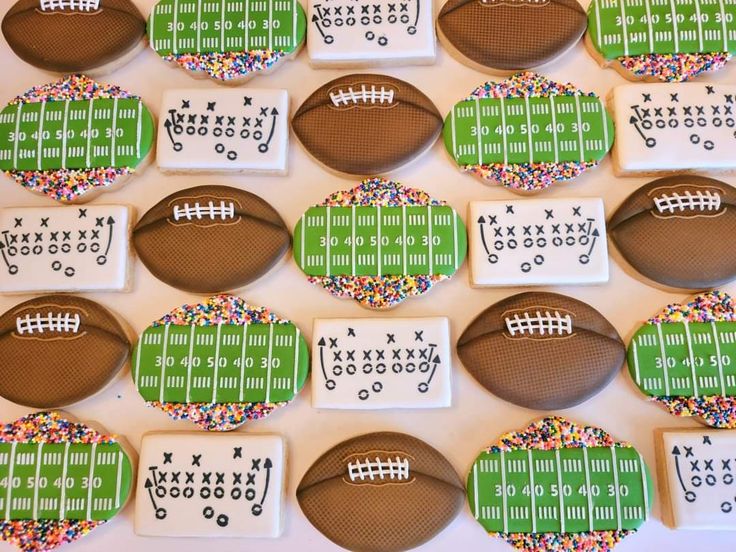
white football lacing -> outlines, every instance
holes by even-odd
[[[544,5],[548,4],[550,0],[480,0],[481,4],[496,5],[504,4],[511,5]]]
[[[369,89],[364,83],[359,90],[355,91],[352,85],[348,87],[347,92],[342,89],[337,90],[337,92],[330,92],[330,98],[334,106],[337,107],[353,104],[363,103],[377,104],[392,103],[395,95],[395,90],[384,86],[376,87],[376,85],[371,85]]]
[[[358,480],[363,481],[368,480],[372,481],[390,479],[388,480],[404,481],[408,480],[410,476],[409,469],[409,460],[398,457],[382,459],[377,456],[372,460],[367,457],[363,463],[359,460],[348,463],[348,474],[351,482]]]
[[[541,335],[547,334],[551,335],[555,333],[559,335],[572,333],[572,323],[570,314],[563,316],[556,310],[553,315],[548,311],[544,311],[544,315],[540,311],[536,311],[534,316],[530,316],[529,312],[524,312],[524,316],[520,317],[518,313],[512,317],[506,317],[505,321],[508,332],[511,336],[515,336],[517,333],[523,335],[527,333],[530,334],[537,332]]]
[[[55,313],[49,312],[44,316],[39,312],[34,316],[28,314],[24,317],[18,317],[16,320],[16,330],[19,335],[48,332],[78,333],[80,325],[80,318],[79,314],[63,313]]]
[[[62,10],[66,9],[84,11],[91,11],[99,9],[100,0],[40,0],[41,10],[45,11],[50,10]]]
[[[222,220],[235,217],[234,203],[222,201],[217,206],[214,201],[210,201],[204,205],[197,201],[193,204],[185,203],[183,206],[175,205],[173,211],[174,220],[178,221],[183,218],[190,221],[195,218],[200,220],[204,218],[214,219],[219,218]]]
[[[699,190],[693,194],[689,191],[686,191],[682,194],[675,192],[670,195],[664,194],[658,197],[654,197],[653,200],[659,213],[672,213],[676,210],[680,211],[691,210],[710,211],[719,209],[721,204],[721,198],[720,194],[707,190],[703,192]]]

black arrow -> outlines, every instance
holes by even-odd
[[[7,267],[10,268],[10,264],[6,256],[5,249],[6,248],[5,244],[1,243],[0,244],[0,253],[2,253],[2,257]]]
[[[632,116],[629,121],[635,128],[642,138],[646,141],[647,139],[646,135],[643,132],[640,128],[638,124],[639,120],[635,117]]]
[[[180,151],[183,147],[182,143],[175,140],[171,130],[173,125],[174,125],[173,120],[174,114],[177,112],[174,110],[169,110],[171,118],[166,120],[164,124],[169,138],[175,151]]]
[[[264,463],[264,467],[266,470],[266,479],[263,493],[260,503],[262,506],[266,498],[269,487],[270,479],[270,473],[273,466],[272,461],[268,457]]]
[[[593,238],[589,249],[587,255],[590,256],[594,248],[597,238],[597,230],[596,233]]]
[[[114,227],[115,221],[111,215],[107,220],[108,230],[108,240],[104,255],[106,257],[109,252],[109,248],[110,250],[113,235],[114,231]]]
[[[437,367],[440,363],[440,358],[437,354],[433,360],[432,357],[435,345],[431,345],[429,356],[430,360],[431,358],[432,368],[429,377],[426,382],[428,387],[431,382],[436,371]]]
[[[491,255],[487,245],[485,237],[484,230],[485,218],[482,216],[480,216],[477,221],[479,225],[482,243],[487,255]]]
[[[279,114],[275,106],[271,111],[272,123],[268,138],[265,142],[261,144],[260,150],[264,153],[268,150],[268,147],[274,135],[275,129],[276,120]]]
[[[676,474],[677,472],[678,479],[683,490],[683,492],[688,492],[683,481],[680,469],[679,463],[680,449],[675,445],[671,453],[675,458]]]
[[[323,374],[324,379],[327,380],[326,370],[324,365],[324,361],[323,357],[324,347],[326,344],[324,337],[323,336],[318,343],[319,348],[320,346],[320,363]]]
[[[315,14],[312,19],[312,21],[315,25],[318,31],[324,40],[325,38],[326,40],[326,36],[322,30],[319,23],[319,19]]]
[[[415,18],[414,25],[412,26],[416,27],[417,26],[420,13],[420,4],[421,0],[416,0],[416,7],[417,5]]]
[[[154,483],[149,479],[146,479],[145,485],[144,485],[147,490],[153,508],[157,510],[158,508],[157,504],[156,504],[152,489],[154,487]]]

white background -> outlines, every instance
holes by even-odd
[[[426,411],[317,411],[311,408],[309,384],[292,404],[268,418],[242,427],[238,431],[282,433],[290,446],[285,531],[279,540],[200,541],[188,539],[141,538],[133,535],[133,502],[111,522],[72,546],[78,552],[107,550],[192,551],[214,546],[233,550],[290,551],[330,551],[338,549],[311,526],[298,507],[293,493],[302,475],[321,453],[346,438],[371,431],[390,430],[409,432],[436,447],[449,459],[463,479],[479,451],[505,431],[518,429],[544,414],[515,406],[494,397],[474,381],[454,355],[453,407]],[[352,301],[335,299],[325,291],[309,284],[291,258],[275,272],[237,293],[254,305],[266,305],[298,324],[309,341],[313,317],[400,316],[450,316],[453,343],[480,310],[522,289],[470,289],[465,264],[451,281],[441,283],[426,296],[410,299],[391,312],[371,314]],[[352,187],[358,183],[326,173],[309,158],[292,136],[288,177],[163,176],[153,164],[119,190],[95,198],[94,203],[127,203],[135,206],[139,216],[166,195],[191,186],[213,183],[237,186],[255,193],[269,201],[280,213],[292,230],[301,213],[333,191]],[[654,469],[653,429],[661,427],[699,427],[694,419],[675,419],[657,406],[646,402],[623,370],[607,388],[583,405],[561,412],[572,420],[602,427],[619,439],[630,441]],[[686,299],[686,293],[659,291],[627,275],[613,257],[609,284],[589,287],[564,287],[554,289],[592,304],[612,322],[626,341],[641,322],[669,303]],[[171,421],[164,413],[146,408],[126,370],[119,380],[103,393],[66,409],[80,420],[93,420],[122,435],[137,449],[142,433],[152,430],[192,430],[191,423]],[[436,198],[446,199],[464,218],[468,200],[519,198],[503,188],[488,186],[458,171],[439,141],[421,160],[389,176],[407,185],[423,188]],[[173,307],[202,298],[172,288],[156,279],[136,260],[132,293],[87,294],[124,317],[137,333]],[[433,100],[444,117],[454,103],[490,78],[459,63],[440,48],[435,66],[384,69],[386,73],[413,83]],[[218,87],[213,81],[193,79],[181,69],[169,67],[149,48],[129,64],[102,79],[140,95],[157,116],[163,89],[170,87]],[[661,525],[660,501],[656,499],[652,519],[616,548],[622,552],[641,550],[692,550],[716,552],[736,549],[736,533],[675,532]],[[603,196],[608,217],[629,193],[651,179],[614,177],[608,156],[600,166],[567,185],[557,185],[542,197]],[[282,62],[273,74],[253,78],[246,87],[288,88],[292,112],[320,85],[347,71],[311,70],[304,51],[294,61]],[[627,82],[613,70],[598,67],[581,43],[543,72],[554,80],[573,82],[585,90],[606,96],[613,86]],[[469,550],[511,551],[503,541],[488,538],[466,506],[452,524],[421,551]],[[31,87],[55,79],[17,59],[3,40],[0,44],[0,105]],[[0,174],[0,203],[4,206],[52,206],[51,200],[28,192]],[[7,422],[27,413],[29,409],[0,400],[0,419]],[[705,80],[736,82],[736,62]],[[1,296],[0,313],[29,296]],[[134,0],[146,17],[155,0]],[[719,236],[703,245],[719,256]],[[736,185],[734,176],[724,180]],[[734,293],[736,285],[724,288]]]

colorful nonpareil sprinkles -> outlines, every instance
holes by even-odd
[[[106,168],[76,169],[64,169],[37,171],[6,171],[7,175],[13,178],[19,184],[31,191],[40,193],[60,202],[72,202],[93,189],[109,187],[119,178],[133,173],[135,169],[129,167],[115,168]]]
[[[74,100],[85,100],[103,98],[134,98],[139,99],[139,97],[128,92],[117,86],[97,82],[84,75],[77,74],[67,76],[57,81],[43,85],[33,87],[11,101],[9,105],[43,102]]]
[[[202,429],[209,431],[229,431],[235,429],[248,421],[263,419],[279,408],[286,406],[290,402],[264,403],[227,403],[223,404],[211,403],[163,403],[156,401],[148,401],[145,405],[159,409],[175,420],[188,420]]]
[[[427,193],[419,189],[406,187],[396,182],[381,178],[371,178],[362,181],[358,186],[352,189],[339,191],[332,194],[316,206],[345,207],[354,205],[359,206],[379,206],[384,207],[389,206],[418,205],[422,206],[427,205],[436,206],[445,205],[445,202],[431,198]]]
[[[716,395],[692,397],[666,396],[649,398],[654,402],[661,404],[673,415],[680,417],[699,417],[710,426],[719,428],[736,429],[736,397]],[[670,304],[658,315],[648,320],[648,324],[660,324],[684,322],[714,322],[723,321],[732,322],[736,321],[736,311],[733,300],[728,294],[718,291],[711,291],[698,296],[686,304]]]
[[[731,53],[716,52],[714,53],[701,53],[691,54],[687,53],[669,54],[645,54],[637,56],[622,57],[618,59],[622,66],[639,77],[653,77],[666,82],[683,82],[706,72],[720,70],[731,58]]]
[[[283,51],[265,50],[255,50],[247,52],[225,52],[178,54],[164,56],[164,60],[175,63],[187,70],[195,72],[203,72],[215,79],[226,81],[245,76],[255,72],[268,70],[285,55]]]
[[[585,93],[572,84],[568,83],[558,83],[550,80],[534,72],[520,72],[501,82],[487,82],[475,89],[471,93],[465,100],[468,101],[477,98],[492,98],[496,99],[507,98],[566,96],[584,96],[595,97],[595,93]]]

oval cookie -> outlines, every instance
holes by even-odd
[[[336,296],[356,299],[362,306],[378,309],[389,308],[400,303],[408,296],[424,294],[435,284],[452,276],[463,262],[467,248],[466,228],[454,209],[418,190],[384,179],[367,179],[354,189],[336,192],[320,204],[310,208],[302,215],[294,230],[294,258],[311,283],[320,285]]]
[[[188,419],[205,430],[231,430],[248,421],[264,418],[276,409],[287,405],[303,387],[309,370],[309,361],[306,343],[298,327],[289,321],[278,317],[267,308],[250,306],[237,296],[219,295],[199,304],[184,305],[171,311],[146,329],[140,337],[133,353],[132,377],[139,392],[148,405],[158,408],[175,419]]]
[[[654,495],[651,475],[640,453],[629,444],[617,441],[601,429],[578,425],[559,417],[547,417],[533,423],[522,431],[506,433],[477,457],[468,476],[467,492],[471,510],[475,518],[491,536],[501,538],[518,550],[529,552],[546,550],[558,552],[572,550],[609,551],[616,544],[636,531],[649,517]]]
[[[33,88],[11,101],[0,113],[0,169],[27,189],[37,192],[62,202],[91,199],[92,192],[104,190],[135,171],[148,155],[153,144],[154,128],[152,116],[140,98],[111,85],[99,84],[82,75],[72,75],[50,84]]]
[[[517,192],[532,192],[542,190],[559,181],[569,180],[596,166],[610,149],[614,138],[614,126],[602,100],[593,93],[585,93],[570,84],[558,84],[536,74],[527,72],[518,74],[500,83],[489,82],[472,91],[470,96],[455,104],[445,121],[443,133],[445,147],[462,171],[473,174],[485,181],[493,181]]]
[[[676,416],[695,416],[711,426],[722,428],[736,428],[736,306],[730,296],[722,292],[714,291],[699,295],[686,304],[672,303],[639,328],[632,337],[628,349],[628,361],[629,373],[639,389],[653,401],[659,403]]]
[[[126,364],[131,347],[126,332],[113,314],[94,301],[71,295],[45,295],[20,303],[0,316],[0,356],[3,360],[4,377],[0,378],[0,396],[19,404],[39,408],[53,408],[73,404],[96,393],[105,387]]]
[[[457,350],[459,357],[472,376],[485,388],[498,397],[523,407],[541,410],[550,410],[572,407],[588,399],[603,389],[616,375],[623,365],[625,356],[624,345],[614,327],[596,310],[586,303],[560,294],[544,292],[525,292],[507,298],[486,309],[468,326],[458,341]]]
[[[241,287],[262,276],[286,254],[290,245],[290,236],[287,228],[280,216],[266,201],[253,194],[236,188],[224,186],[199,186],[177,192],[166,197],[144,214],[133,230],[133,241],[138,255],[149,270],[159,279],[176,288],[199,293],[221,292]]]
[[[729,242],[736,233],[736,191],[726,183],[710,178],[695,176],[675,176],[654,181],[638,189],[628,197],[612,216],[609,225],[610,236],[625,259],[634,269],[654,282],[679,288],[700,289],[722,285],[736,278],[736,255],[730,255],[736,244]],[[712,240],[714,236],[719,236],[721,254],[716,255],[704,244]]]

